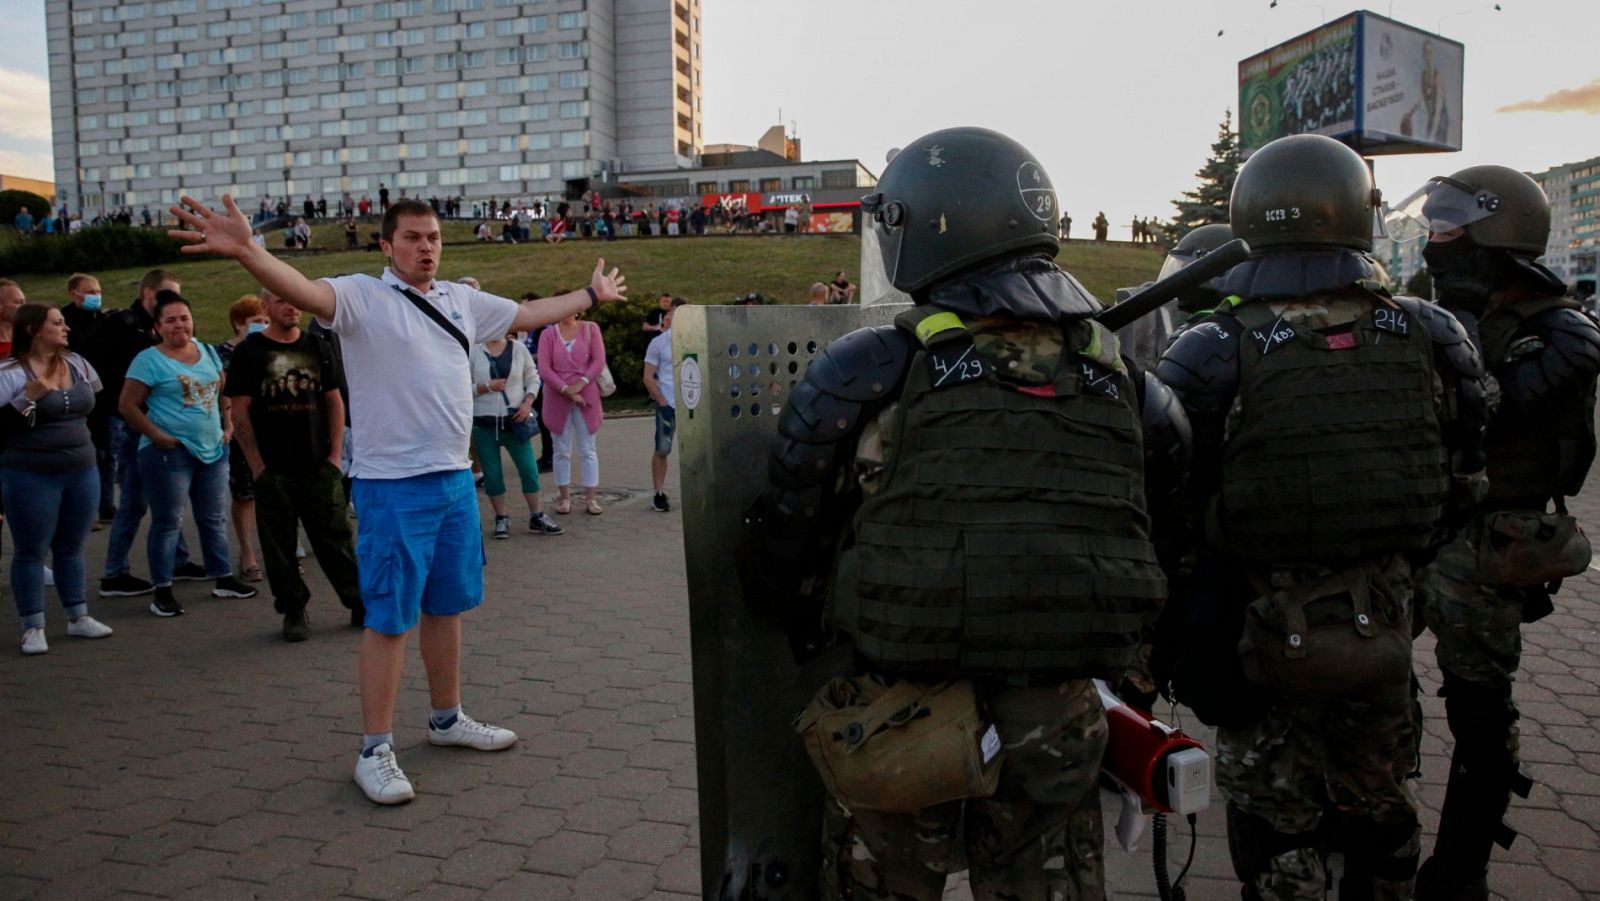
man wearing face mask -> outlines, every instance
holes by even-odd
[[[90,335],[98,321],[103,317],[101,287],[97,279],[91,275],[79,273],[70,276],[66,283],[67,303],[61,305],[60,309],[69,329],[69,349],[74,352],[82,353]]]
[[[60,310],[69,329],[68,340],[69,350],[81,354],[85,352],[91,333],[103,317],[101,286],[94,276],[76,272],[66,282],[67,302],[61,305]],[[92,411],[89,420],[91,437],[95,450],[100,479],[99,520],[109,520],[115,515],[116,481],[115,457],[109,441],[108,414],[95,415]]]
[[[1402,238],[1407,227],[1428,233],[1424,255],[1438,301],[1476,334],[1487,372],[1498,386],[1499,404],[1489,418],[1485,443],[1490,493],[1483,510],[1419,577],[1418,593],[1428,628],[1435,632],[1447,717],[1454,744],[1448,786],[1433,854],[1418,871],[1414,895],[1420,901],[1488,898],[1486,871],[1492,843],[1508,847],[1516,834],[1501,822],[1513,790],[1526,797],[1532,783],[1518,771],[1518,717],[1511,688],[1520,660],[1520,625],[1548,615],[1561,578],[1588,568],[1588,542],[1571,536],[1564,498],[1578,494],[1595,454],[1596,377],[1600,372],[1600,329],[1566,293],[1566,285],[1539,261],[1549,236],[1550,210],[1542,188],[1520,171],[1493,165],[1472,167],[1428,182],[1391,213],[1392,232]],[[1522,558],[1509,567],[1495,554]]]

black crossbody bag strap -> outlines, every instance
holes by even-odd
[[[470,343],[464,333],[446,318],[439,310],[413,291],[399,286],[392,286],[404,296],[421,312],[439,326],[457,342],[468,355],[470,361]]]

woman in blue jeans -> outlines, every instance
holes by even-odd
[[[11,568],[11,585],[22,628],[21,651],[25,654],[42,654],[48,650],[44,629],[44,561],[47,550],[52,555],[57,592],[69,620],[67,635],[98,639],[114,632],[87,614],[82,552],[99,500],[99,477],[87,420],[101,383],[91,364],[67,349],[68,328],[60,310],[43,304],[24,304],[15,315],[12,351],[0,366],[0,424],[6,435],[5,450],[0,456],[0,490],[8,502],[6,513],[15,546]]]
[[[214,579],[213,597],[254,597],[256,590],[232,576],[227,530],[228,480],[227,446],[232,434],[226,398],[223,394],[222,364],[214,349],[193,339],[193,319],[189,303],[178,293],[164,290],[157,295],[154,313],[160,343],[141,352],[130,365],[119,404],[119,415],[142,436],[137,459],[151,513],[148,541],[149,564],[156,595],[149,609],[158,616],[169,617],[185,612],[172,593],[172,575],[185,495],[192,504],[208,577]]]

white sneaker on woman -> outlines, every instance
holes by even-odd
[[[33,655],[42,654],[48,652],[48,646],[43,628],[35,627],[24,630],[21,639],[21,652],[26,655]]]
[[[69,622],[67,629],[67,635],[94,639],[106,637],[114,634],[114,629],[85,614],[74,621]]]

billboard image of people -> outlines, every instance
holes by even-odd
[[[1358,11],[1247,58],[1239,63],[1240,145],[1245,156],[1274,139],[1293,134],[1311,133],[1337,138],[1365,155],[1450,151],[1462,149],[1463,45],[1367,11]]]
[[[1423,150],[1456,151],[1462,148],[1463,45],[1373,14],[1366,13],[1362,24],[1363,78],[1361,136],[1364,144],[1403,143],[1409,151]]]
[[[1310,133],[1342,139],[1357,129],[1357,16],[1352,14],[1241,61],[1239,67],[1240,89],[1240,135],[1243,152],[1247,155],[1274,139],[1288,135]]]

